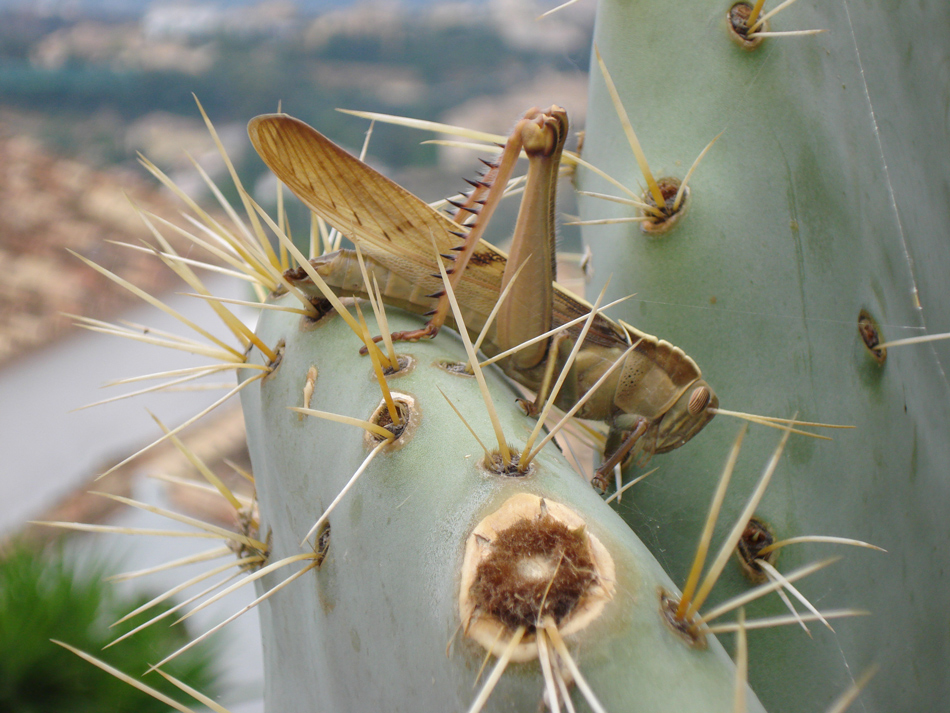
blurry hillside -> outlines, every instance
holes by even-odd
[[[170,270],[156,270],[154,257],[110,244],[109,240],[135,243],[149,235],[125,196],[135,201],[141,207],[174,218],[178,203],[139,173],[117,168],[96,170],[79,161],[53,155],[31,137],[13,135],[0,112],[0,272],[0,364],[48,342],[70,328],[70,320],[61,313],[93,315],[101,319],[109,319],[139,302],[138,298],[93,271],[67,252],[68,248],[97,261],[150,292],[161,292],[178,285]]]
[[[217,124],[233,122],[243,126],[249,117],[283,107],[346,145],[357,146],[366,125],[333,111],[337,106],[444,120],[449,110],[462,105],[473,110],[472,121],[493,123],[480,128],[506,131],[519,113],[532,104],[563,104],[580,124],[586,99],[584,87],[594,3],[580,3],[540,22],[537,16],[557,3],[525,0],[480,0],[476,2],[438,2],[419,6],[392,1],[357,2],[319,14],[287,0],[266,0],[257,4],[141,2],[139,15],[90,16],[0,8],[0,103],[8,109],[27,110],[45,117],[34,128],[44,142],[98,164],[129,163],[137,149],[152,155],[150,142],[166,145],[175,142],[154,129],[172,114],[197,126],[192,92],[209,108]],[[376,161],[395,168],[436,163],[436,148],[419,146],[417,141],[389,141],[382,126],[373,150]],[[181,134],[188,124],[168,122],[168,133]],[[36,7],[58,7],[54,1]]]
[[[151,292],[172,287],[169,271],[155,271],[148,257],[107,245],[106,240],[136,241],[147,234],[122,193],[170,218],[178,207],[135,163],[136,151],[144,153],[191,193],[199,190],[187,155],[195,157],[215,177],[224,171],[190,95],[196,94],[208,109],[244,179],[266,202],[275,184],[256,157],[249,155],[244,128],[250,116],[283,107],[347,146],[358,147],[366,124],[333,110],[344,107],[408,115],[504,133],[528,106],[558,103],[567,108],[576,126],[582,124],[593,3],[582,3],[539,22],[537,15],[555,4],[515,0],[434,3],[418,6],[392,2],[355,3],[319,14],[285,0],[269,0],[258,4],[142,3],[137,16],[55,12],[56,3],[0,11],[0,267],[0,363],[58,336],[67,322],[57,312],[78,312],[107,319],[136,300],[68,255],[66,246],[95,259]],[[445,185],[436,168],[439,163],[456,178],[471,172],[475,156],[418,144],[429,136],[377,125],[368,159],[430,200],[440,198]]]

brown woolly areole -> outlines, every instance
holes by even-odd
[[[299,332],[309,332],[329,322],[333,317],[337,316],[336,311],[328,300],[322,299],[310,299],[310,302],[316,311],[316,315],[312,316],[308,315],[302,315],[298,325]],[[286,293],[281,286],[279,293],[275,291],[274,295],[281,296]]]
[[[263,375],[262,382],[269,381],[275,375],[282,363],[285,350],[285,339],[280,339],[275,346],[274,350],[276,357],[275,359],[266,363],[266,365],[270,370]],[[248,349],[246,355],[255,348],[252,344]]]
[[[650,218],[640,223],[641,231],[651,236],[660,236],[673,228],[686,213],[690,200],[690,188],[686,187],[678,208],[674,211],[674,203],[681,184],[679,179],[672,177],[664,177],[656,180],[664,199],[664,205],[660,207],[664,215],[660,217],[646,211],[641,211],[641,215]],[[642,201],[651,206],[657,206],[656,201],[651,191],[647,189],[641,197]]]
[[[676,612],[680,602],[679,598],[668,592],[661,587],[658,591],[658,596],[661,616],[669,628],[679,637],[690,646],[697,649],[704,649],[708,646],[705,633],[694,621],[689,621],[684,618],[677,618]]]
[[[730,38],[745,50],[755,50],[765,38],[754,34],[750,39],[748,33],[748,19],[751,15],[752,5],[745,2],[740,2],[733,5],[727,12],[726,20]],[[755,32],[763,32],[769,30],[768,22],[764,22]]]
[[[410,354],[397,354],[396,358],[397,362],[396,369],[391,366],[383,368],[384,375],[388,378],[405,376],[411,373],[415,369],[416,361]],[[369,378],[374,381],[376,380],[375,371],[370,371]]]
[[[578,632],[598,617],[615,592],[615,572],[613,560],[601,542],[589,532],[583,519],[564,505],[526,493],[519,493],[508,500],[497,510],[479,523],[468,538],[462,568],[459,607],[465,633],[497,657],[504,653],[515,629],[523,624],[527,631],[510,658],[513,662],[524,662],[536,658],[535,625],[540,619],[553,619],[563,636]]]
[[[773,544],[775,540],[772,530],[764,521],[757,517],[751,517],[736,546],[736,556],[741,570],[746,578],[753,584],[761,584],[768,580],[766,573],[756,560],[762,560],[774,566],[779,554],[778,548],[763,555],[760,554],[761,550]]]
[[[391,395],[403,422],[400,428],[392,429],[392,420],[385,400],[381,400],[368,421],[394,432],[396,437],[383,451],[397,450],[409,442],[421,419],[421,411],[417,401],[412,395],[391,390]],[[367,431],[364,435],[364,446],[369,450],[373,450],[383,440],[381,437]]]
[[[530,462],[523,469],[520,465],[520,455],[517,448],[509,442],[510,460],[506,463],[500,453],[496,450],[486,454],[478,463],[479,468],[485,473],[492,476],[501,476],[515,478],[522,478],[534,475],[536,468],[534,462]]]
[[[329,550],[331,538],[331,526],[328,519],[321,527],[314,542],[314,559],[311,565],[319,569],[326,559]]]
[[[866,309],[860,309],[857,326],[859,335],[865,347],[871,356],[879,365],[883,365],[887,358],[887,349],[877,346],[883,342],[880,331],[876,321]]]
[[[253,556],[263,557],[262,562],[241,566],[246,570],[258,569],[264,566],[270,556],[272,533],[268,530],[264,549],[260,549],[251,545],[244,541],[235,539],[226,540],[226,546],[240,559]],[[237,527],[242,534],[259,542],[262,541],[259,524],[260,515],[256,502],[248,507],[242,508],[236,512]]]
[[[457,376],[468,378],[474,378],[474,374],[467,370],[468,365],[466,362],[442,360],[432,363],[435,367],[448,373]]]

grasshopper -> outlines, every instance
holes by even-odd
[[[455,326],[449,315],[433,244],[443,256],[454,260],[449,278],[463,310],[467,329],[478,334],[503,290],[522,269],[483,344],[483,351],[491,357],[591,312],[592,305],[556,283],[554,206],[558,167],[568,127],[565,111],[553,105],[548,111],[529,110],[516,126],[501,153],[479,181],[470,181],[474,188],[451,219],[345,151],[305,123],[284,114],[262,115],[251,120],[247,131],[256,150],[278,178],[312,210],[361,248],[388,304],[432,317],[423,329],[394,334],[393,338],[410,341],[434,336],[445,321]],[[576,414],[580,418],[605,421],[609,427],[603,463],[595,475],[596,485],[605,485],[605,475],[631,454],[642,459],[680,447],[698,433],[713,417],[719,401],[693,360],[676,346],[598,313],[554,405],[569,410],[634,343],[623,364],[606,380]],[[505,374],[537,394],[528,411],[536,414],[579,334],[579,325],[562,331],[501,360]],[[480,238],[522,150],[528,155],[529,166],[510,256]],[[310,260],[320,275],[341,294],[362,296],[366,291],[354,251],[342,250]],[[310,296],[320,295],[300,268],[286,275]],[[461,217],[476,216],[471,227]]]

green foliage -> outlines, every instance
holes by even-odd
[[[165,621],[149,627],[111,648],[102,650],[110,641],[171,606],[167,602],[110,630],[109,625],[151,598],[143,595],[132,597],[120,595],[106,579],[112,568],[102,559],[85,564],[78,573],[61,547],[41,553],[17,544],[0,563],[0,710],[10,713],[163,713],[167,706],[93,666],[50,641],[55,638],[90,653],[132,676],[140,675],[153,663],[188,641],[188,632],[180,625],[170,628]],[[217,684],[212,649],[204,645],[183,655],[165,667],[166,672],[213,696]],[[153,672],[143,679],[147,684],[183,702],[191,699]]]

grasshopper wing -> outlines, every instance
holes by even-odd
[[[312,210],[382,264],[405,278],[424,285],[433,293],[441,289],[441,280],[431,276],[438,273],[432,242],[441,253],[448,253],[462,242],[453,232],[465,232],[464,228],[432,208],[408,191],[353,156],[302,121],[284,114],[269,114],[253,118],[247,127],[251,142],[265,163],[290,190]],[[505,254],[482,240],[471,259],[459,290],[460,297],[475,306],[486,305],[486,315],[497,298],[506,261]]]

